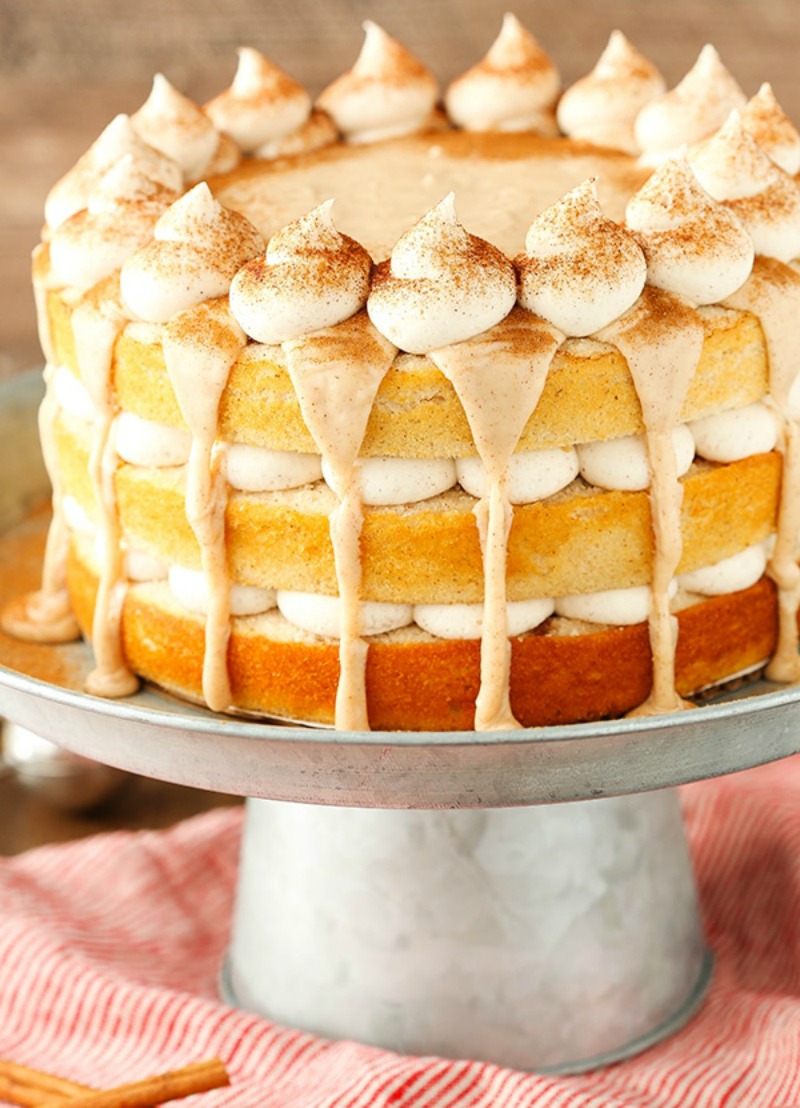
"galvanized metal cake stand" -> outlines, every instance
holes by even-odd
[[[675,785],[780,759],[800,750],[800,690],[753,685],[742,695],[674,716],[496,733],[347,733],[219,717],[147,689],[124,701],[103,701],[80,691],[90,660],[85,645],[64,646],[66,679],[57,684],[38,675],[30,661],[20,673],[10,645],[0,648],[0,702],[7,717],[76,753],[139,774],[249,797],[234,925],[223,985],[228,1000],[276,1020],[333,1038],[349,1037],[404,1052],[479,1058],[536,1071],[577,1071],[634,1054],[679,1028],[699,1006],[711,974]],[[0,522],[13,553],[16,532],[8,530],[43,487],[41,468],[30,456],[37,386],[27,378],[0,388],[0,453],[16,457],[16,481],[5,481]]]

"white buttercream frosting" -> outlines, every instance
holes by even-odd
[[[368,142],[414,132],[426,126],[431,118],[438,96],[438,84],[435,78],[415,57],[374,22],[366,21],[364,25],[365,37],[361,51],[353,67],[325,89],[318,99],[318,105],[330,115],[343,135],[351,142]]]
[[[372,264],[369,253],[358,243],[336,229],[331,212],[333,201],[328,201],[280,230],[270,239],[265,256],[253,259],[236,274],[230,292],[231,310],[246,333],[259,342],[275,345],[345,321],[362,309],[368,297]]]
[[[626,225],[634,231],[647,260],[648,283],[684,297],[696,304],[703,305],[719,302],[737,290],[749,277],[754,257],[753,243],[749,233],[733,212],[711,198],[701,186],[685,157],[677,157],[664,162],[629,202],[626,211]]]
[[[296,131],[308,120],[313,103],[307,91],[280,68],[252,47],[242,47],[239,51],[239,63],[231,86],[205,105],[205,111],[219,130],[229,134],[245,153],[255,153],[266,144],[272,143]]]
[[[647,489],[651,484],[647,449],[644,437],[638,435],[578,445],[577,451],[579,458],[581,476],[590,484],[601,488],[633,491]],[[695,456],[694,436],[686,425],[680,424],[672,430],[672,439],[675,453],[677,477],[687,473]]]
[[[322,475],[320,455],[274,450],[246,444],[235,443],[228,446],[226,453],[226,475],[228,482],[233,488],[247,492],[264,492],[295,488],[318,481]]]
[[[464,230],[456,215],[454,198],[451,193],[398,240],[388,261],[376,269],[367,307],[370,318],[379,331],[403,351],[419,354],[473,337],[497,323],[511,311],[516,298],[516,284],[513,265],[497,248]]]
[[[484,604],[428,604],[415,606],[413,610],[414,622],[430,634],[442,639],[459,640],[480,639],[482,634],[484,609]],[[506,603],[507,631],[509,637],[521,635],[537,627],[554,613],[554,601],[548,597],[523,601],[511,601]]]
[[[664,93],[666,86],[663,77],[653,64],[635,49],[623,33],[616,29],[592,71],[565,91],[558,104],[557,119],[561,130],[571,138],[585,140],[631,153],[639,152],[634,133],[634,123],[638,114],[647,103]]]
[[[131,124],[146,142],[169,157],[179,165],[186,181],[193,182],[205,175],[218,149],[220,137],[216,127],[200,106],[176,90],[163,75],[157,74],[154,79],[150,95],[140,109],[131,116]]]
[[[191,436],[188,431],[154,422],[123,410],[116,418],[113,431],[115,449],[122,460],[136,466],[151,467],[165,467],[182,465],[188,461],[191,445]]]
[[[170,566],[168,573],[168,584],[173,595],[188,609],[207,616],[211,603],[211,593],[206,573],[179,566]],[[253,586],[234,584],[230,586],[230,616],[245,616],[256,615],[274,608],[276,601],[276,594],[274,590]]]
[[[562,616],[591,623],[608,625],[625,626],[644,622],[650,614],[652,606],[652,592],[648,585],[617,589],[605,590],[584,594],[578,594],[557,598],[555,602],[555,614]],[[671,599],[677,593],[677,582],[673,579],[668,590]]]
[[[244,216],[221,205],[203,182],[188,192],[162,215],[155,227],[154,240],[127,259],[121,269],[121,289],[123,301],[138,318],[155,323],[166,322],[178,312],[228,292],[231,280],[244,263],[265,249],[263,239]]]
[[[356,464],[361,500],[365,505],[400,505],[420,502],[446,491],[456,485],[456,463],[451,459],[426,459],[371,457],[361,457]],[[322,467],[323,476],[331,488],[335,486],[330,466],[323,460]]]
[[[268,141],[259,146],[255,152],[256,156],[263,159],[275,159],[310,152],[335,143],[340,136],[335,124],[327,113],[315,106],[307,119],[299,128],[284,135]]]
[[[560,86],[560,78],[557,68],[532,35],[512,13],[506,13],[500,33],[484,58],[477,64],[452,82],[445,93],[445,105],[449,116],[454,123],[468,130],[534,131],[547,134],[555,134],[554,105]]]
[[[712,196],[734,212],[749,231],[757,254],[761,254],[787,262],[800,255],[800,185],[772,161],[751,135],[743,129],[739,111],[734,111],[720,130],[711,138],[690,152],[691,164],[702,186]]]
[[[634,304],[644,286],[647,268],[643,252],[629,232],[605,216],[597,199],[596,180],[592,178],[568,193],[534,220],[526,236],[525,252],[516,259],[519,276],[519,302],[526,309],[542,317],[571,337],[590,335],[615,320]]]
[[[800,172],[800,134],[779,104],[769,83],[763,83],[757,94],[748,101],[741,114],[742,126],[756,141],[772,160],[786,172],[793,176]]]
[[[680,575],[678,579],[679,585],[688,591],[708,596],[725,595],[748,588],[757,582],[763,575],[766,569],[768,557],[766,543],[759,543],[714,564]]]
[[[61,410],[76,418],[90,423],[95,417],[95,405],[88,391],[80,379],[66,366],[57,366],[52,378],[52,387],[58,405]]]
[[[133,548],[125,551],[125,575],[131,582],[142,582],[167,579],[168,573],[168,568],[162,560],[146,551]]]
[[[576,449],[553,449],[549,450],[525,451],[513,454],[509,462],[506,477],[506,493],[511,504],[532,503],[550,496],[569,485],[578,475],[579,467],[578,455]],[[479,457],[459,458],[456,462],[456,471],[460,485],[471,495],[480,498],[489,495],[490,484],[484,463]]]
[[[731,110],[745,106],[746,98],[740,87],[725,67],[713,45],[705,45],[695,64],[676,87],[644,106],[636,117],[634,128],[637,145],[646,157],[657,160],[684,145],[699,142],[717,130],[724,122]]]
[[[741,408],[718,413],[693,421],[689,425],[695,440],[697,454],[706,460],[719,463],[730,463],[760,453],[764,453],[775,449],[778,441],[778,421],[772,409],[762,402],[757,402]]]
[[[87,208],[72,215],[54,230],[50,242],[50,262],[53,281],[84,291],[117,270],[133,252],[151,240],[155,226],[162,213],[179,197],[180,193],[152,180],[137,166],[133,155],[127,154],[108,170],[88,199]]]
[[[325,638],[339,639],[341,631],[341,599],[336,596],[325,596],[317,594],[279,590],[277,594],[277,605],[283,615],[289,622],[302,629]],[[377,635],[411,624],[413,617],[412,605],[367,601],[359,603],[361,634],[367,636]]]
[[[45,203],[45,218],[48,226],[54,228],[75,213],[86,208],[90,197],[108,171],[126,155],[132,155],[135,167],[153,181],[169,189],[182,191],[183,177],[179,166],[170,158],[164,155],[143,140],[133,127],[128,115],[117,115],[75,165],[50,190]]]

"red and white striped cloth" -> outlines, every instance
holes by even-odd
[[[221,809],[163,832],[105,834],[69,845],[48,847],[0,863],[0,1055],[87,1084],[106,1086],[216,1055],[226,1060],[233,1086],[205,1095],[199,1103],[210,1108],[435,1108],[633,1108],[637,1106],[784,1108],[800,1105],[800,757],[743,774],[686,788],[683,792],[708,936],[717,958],[713,988],[700,1014],[680,1034],[635,1059],[582,1076],[555,1078],[519,1073],[479,1062],[406,1057],[348,1042],[329,1043],[223,1006],[216,997],[217,974],[228,938],[241,823],[239,810]]]

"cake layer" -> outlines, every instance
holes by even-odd
[[[599,491],[579,479],[550,499],[516,507],[509,539],[507,576],[509,600],[559,596],[647,584],[651,576],[653,537],[648,492]],[[475,603],[483,601],[483,566],[472,497],[457,489],[407,507],[365,507],[361,545],[363,569],[361,599],[405,603]],[[234,583],[335,595],[337,588],[328,517],[336,499],[326,485],[320,483],[300,489],[268,494],[231,493],[226,516],[229,570]],[[775,529],[781,468],[779,454],[772,452],[725,465],[695,463],[683,482],[682,526],[683,553],[678,572],[686,572],[717,562],[767,538]],[[117,471],[116,488],[123,530],[134,545],[160,557],[165,563],[200,568],[200,550],[185,513],[185,469],[148,469],[124,465]],[[62,417],[55,428],[64,491],[76,499],[90,517],[97,517],[88,472],[88,437],[79,423]]]
[[[619,716],[643,701],[649,690],[652,675],[647,625],[589,630],[587,626],[553,618],[535,632],[511,639],[511,705],[516,717],[527,727]],[[370,727],[380,729],[456,730],[472,728],[479,681],[479,640],[446,641],[433,639],[417,629],[406,629],[370,641],[366,672]],[[339,672],[338,644],[314,638],[292,627],[275,611],[262,616],[233,620],[228,659],[234,706],[247,712],[331,724]],[[687,695],[761,664],[773,651],[776,633],[775,590],[764,578],[746,591],[703,600],[680,611],[676,671],[677,690]],[[163,582],[130,586],[126,598],[121,629],[127,663],[146,679],[180,695],[202,701],[204,622],[176,602]],[[72,548],[68,574],[70,594],[81,627],[90,633],[97,578]]]
[[[616,438],[644,431],[640,405],[627,364],[617,349],[591,339],[569,340],[554,358],[541,398],[518,443],[517,450],[539,450]],[[368,456],[456,458],[475,455],[475,446],[464,412],[451,384],[426,356],[399,355],[383,381],[368,424],[361,453]],[[281,348],[250,344],[233,367],[220,406],[219,435],[223,440],[299,452],[314,452],[317,446],[303,421]],[[683,420],[696,419],[718,411],[739,408],[762,398],[767,392],[767,357],[760,325],[752,315],[718,308],[701,309],[706,334],[704,349],[683,407]],[[126,328],[115,347],[113,380],[117,402],[122,409],[162,425],[185,427],[166,369],[158,328],[133,323]],[[64,294],[50,293],[49,311],[57,361],[78,373],[71,319],[74,303]]]

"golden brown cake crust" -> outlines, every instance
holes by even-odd
[[[512,640],[511,703],[516,716],[524,726],[539,726],[620,716],[645,699],[651,684],[650,651],[646,623],[573,635],[547,634],[547,627]],[[373,642],[366,667],[370,725],[373,729],[466,730],[473,726],[475,697],[479,686],[479,641],[433,641],[398,643]],[[235,705],[245,710],[276,717],[332,724],[338,671],[338,644],[329,641],[275,640],[249,631],[247,621],[234,625],[228,656]],[[685,696],[763,661],[772,653],[776,637],[775,590],[764,578],[747,590],[701,601],[677,613],[680,629],[676,662],[677,690]],[[123,621],[123,641],[129,665],[148,680],[181,695],[200,701],[204,636],[202,620],[155,603],[147,589],[132,588],[127,596]],[[79,622],[87,634],[91,624],[97,579],[72,549],[69,565],[69,589]]]

